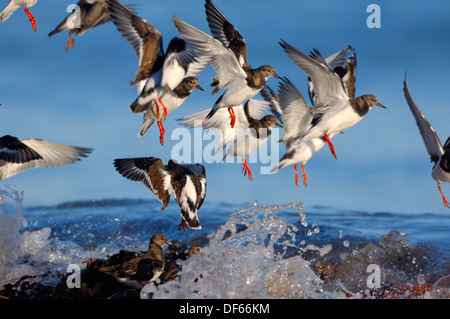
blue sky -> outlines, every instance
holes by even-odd
[[[263,204],[282,204],[303,201],[306,206],[322,205],[351,210],[400,212],[450,212],[443,205],[436,183],[431,177],[431,164],[413,118],[404,99],[402,88],[405,71],[413,98],[436,130],[442,142],[450,135],[449,120],[450,46],[450,1],[372,1],[350,0],[278,1],[216,0],[215,4],[237,28],[247,41],[249,62],[254,67],[264,64],[274,65],[277,73],[290,79],[306,98],[306,75],[291,62],[278,43],[281,38],[305,53],[317,47],[325,57],[351,44],[357,50],[358,62],[356,95],[373,93],[387,109],[374,108],[360,123],[332,139],[339,159],[334,159],[326,146],[306,164],[309,186],[295,187],[293,166],[289,166],[272,175],[259,175],[258,164],[249,164],[253,171],[253,182],[242,175],[240,161],[233,164],[206,164],[208,183],[207,201],[249,204],[256,200]],[[126,157],[157,156],[168,162],[173,146],[179,142],[170,140],[170,132],[180,126],[177,119],[212,106],[217,97],[209,94],[209,81],[215,74],[210,66],[199,76],[200,84],[207,90],[194,92],[181,107],[170,115],[166,122],[166,143],[162,147],[158,141],[159,133],[156,126],[151,128],[143,138],[136,138],[142,122],[141,115],[131,113],[128,108],[136,97],[136,88],[128,86],[137,69],[137,59],[131,47],[121,36],[111,22],[75,38],[76,49],[65,53],[66,32],[49,38],[48,34],[67,14],[65,8],[76,1],[64,0],[40,0],[31,10],[37,20],[37,32],[33,32],[23,9],[16,11],[10,19],[0,24],[0,107],[2,135],[8,134],[23,138],[33,137],[55,142],[95,148],[90,156],[77,164],[55,169],[34,169],[3,181],[3,185],[25,191],[25,203],[50,205],[72,200],[112,198],[147,198],[153,195],[141,184],[127,180],[115,171],[112,163],[115,158]],[[173,14],[209,34],[202,0],[175,0],[163,2],[138,0],[133,2],[137,13],[163,33],[165,46],[178,34],[172,22]],[[367,6],[372,3],[379,4],[381,11],[381,29],[371,29],[366,26]],[[267,83],[276,90],[279,80],[271,79]],[[450,199],[450,185],[444,184],[443,191]],[[3,9],[8,1],[2,0],[0,4]],[[280,157],[284,152],[284,146],[280,146]]]

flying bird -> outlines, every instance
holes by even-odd
[[[323,137],[314,138],[305,142],[300,139],[311,127],[322,114],[314,114],[312,110],[301,94],[291,81],[286,78],[282,78],[279,88],[278,94],[271,89],[267,85],[262,89],[261,94],[270,104],[272,111],[282,123],[284,128],[284,134],[280,141],[284,143],[287,148],[286,152],[276,167],[271,172],[275,172],[288,165],[293,165],[295,173],[295,182],[298,187],[299,181],[297,168],[297,164],[301,164],[301,168],[303,173],[303,184],[307,187],[307,175],[305,170],[305,166],[312,156],[322,148],[326,142]],[[354,76],[356,57],[354,49],[349,46],[343,50],[339,51],[325,59],[326,64],[336,73],[340,76],[344,86],[350,91],[354,88]],[[308,78],[308,92],[310,100],[313,106],[317,103],[317,98],[311,78]],[[347,55],[351,49],[354,55],[347,59]]]
[[[160,131],[160,144],[164,143],[165,128],[162,122],[172,112],[180,106],[195,89],[203,90],[198,82],[197,75],[209,64],[209,58],[196,57],[194,50],[187,45],[183,39],[175,37],[171,40],[165,53],[162,48],[162,35],[144,19],[140,17],[129,8],[116,0],[110,0],[111,19],[123,36],[133,47],[139,59],[140,67],[132,84],[138,84],[138,97],[130,106],[130,110],[135,113],[144,113],[144,121],[138,136],[143,136],[150,126],[156,121]]]
[[[75,8],[72,13],[65,18],[53,31],[49,33],[49,37],[50,37],[64,31],[69,31],[69,38],[65,46],[67,52],[70,48],[71,45],[75,49],[75,43],[72,34],[75,34],[81,36],[87,31],[110,21],[108,4],[106,0],[80,0],[75,6]]]
[[[37,139],[25,139],[21,141],[16,137],[6,135],[0,138],[0,181],[27,170],[40,167],[56,167],[71,164],[80,160],[80,157],[86,157],[88,153],[92,153],[92,149],[54,143]]]
[[[233,107],[238,106],[259,93],[270,77],[274,77],[279,78],[272,66],[268,65],[264,65],[254,69],[250,67],[247,61],[246,54],[247,49],[245,41],[233,26],[217,8],[213,5],[211,1],[206,1],[206,8],[207,18],[212,26],[218,28],[212,33],[219,37],[222,32],[225,35],[219,40],[199,30],[174,16],[174,23],[183,38],[187,42],[194,48],[199,55],[207,55],[211,56],[211,64],[217,73],[217,75],[213,80],[213,87],[212,94],[219,93],[223,88],[224,92],[217,100],[206,117],[206,119],[211,117],[221,108],[227,108],[231,118],[231,127],[235,125],[236,118]],[[234,34],[236,41],[229,41],[227,37],[230,33]],[[231,28],[232,32],[228,32]]]
[[[222,160],[237,156],[242,156],[243,169],[244,175],[248,175],[249,179],[252,180],[252,173],[247,161],[247,157],[266,143],[271,135],[272,130],[274,126],[281,126],[277,121],[276,117],[272,115],[267,115],[263,116],[264,110],[268,109],[268,105],[262,100],[251,98],[245,104],[234,107],[237,115],[234,128],[229,126],[227,110],[223,108],[218,111],[215,117],[204,120],[205,114],[209,113],[211,109],[207,109],[180,119],[182,125],[193,127],[202,127],[208,130],[218,130],[220,139],[215,153],[217,153],[225,149],[228,144],[229,146]]]
[[[163,204],[162,211],[166,208],[170,200],[172,193],[181,210],[180,211],[182,221],[178,229],[185,231],[186,227],[192,229],[201,229],[201,227],[197,212],[203,204],[206,194],[206,179],[205,168],[199,164],[179,164],[173,160],[169,160],[168,164],[164,165],[161,159],[153,157],[143,157],[139,158],[114,159],[114,165],[119,173],[126,178],[144,183]]]
[[[408,105],[415,119],[426,148],[431,158],[431,160],[434,164],[432,171],[432,178],[437,182],[439,191],[442,197],[444,206],[449,208],[450,204],[443,193],[440,184],[446,182],[450,182],[450,137],[448,137],[443,147],[436,132],[414,102],[410,93],[407,83],[405,73],[404,88],[404,94]]]
[[[306,133],[302,136],[302,140],[307,141],[319,137],[323,137],[329,145],[334,157],[336,157],[335,149],[330,140],[330,135],[335,135],[353,126],[365,117],[370,109],[376,106],[385,108],[374,95],[368,94],[356,97],[350,97],[346,91],[339,75],[330,68],[318,50],[314,50],[315,59],[306,55],[293,47],[285,41],[281,41],[280,44],[294,63],[299,67],[310,77],[313,84],[315,93],[317,96],[317,101],[312,110],[313,113],[321,115]]]
[[[0,13],[0,22],[6,21],[15,11],[21,7],[25,7],[24,11],[29,18],[31,24],[34,31],[36,31],[37,27],[36,20],[29,10],[30,7],[34,6],[37,2],[37,0],[9,0],[8,4],[7,5],[4,10]]]

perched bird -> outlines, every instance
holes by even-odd
[[[215,94],[224,88],[224,92],[215,103],[210,112],[207,114],[206,119],[210,118],[221,108],[227,108],[231,118],[231,127],[234,127],[236,119],[233,108],[243,103],[254,96],[259,93],[270,77],[274,77],[279,78],[272,66],[266,65],[261,66],[255,69],[250,68],[246,60],[246,45],[242,38],[237,31],[232,31],[240,41],[232,41],[227,45],[190,25],[174,16],[174,23],[184,40],[190,44],[200,56],[206,55],[211,57],[211,64],[217,73],[217,75],[213,80],[213,84],[214,88],[211,93]],[[235,28],[228,22],[226,26],[235,30]],[[239,49],[233,45],[237,42]],[[213,5],[209,0],[206,4]],[[214,12],[220,11],[216,7]]]
[[[160,33],[126,6],[116,0],[110,0],[111,17],[117,28],[133,47],[138,55],[141,66],[133,83],[138,85],[138,97],[130,106],[130,110],[135,113],[144,113],[144,122],[138,136],[142,136],[156,120],[160,131],[160,141],[163,145],[165,130],[162,121],[169,114],[179,107],[196,88],[203,90],[195,77],[207,66],[209,59],[196,58],[195,53],[182,39],[176,37],[171,40],[165,54],[162,48],[162,37]]]
[[[170,200],[171,194],[173,194],[176,201],[181,208],[180,212],[182,221],[178,229],[185,231],[186,227],[193,229],[202,229],[197,214],[197,212],[203,204],[206,194],[206,181],[205,168],[199,164],[179,164],[173,160],[169,160],[168,164],[164,165],[161,159],[153,157],[145,157],[141,158],[136,158],[114,159],[114,165],[119,173],[130,180],[143,182],[163,204],[162,211],[166,208]]]
[[[412,98],[406,81],[406,76],[405,74],[404,87],[404,94],[408,105],[415,119],[424,143],[434,165],[432,171],[432,177],[437,182],[440,193],[442,197],[444,206],[448,208],[450,204],[443,193],[440,184],[444,182],[450,182],[450,136],[446,141],[443,147],[437,134],[426,118],[419,109]]]
[[[0,181],[4,179],[33,168],[42,167],[56,167],[71,164],[77,161],[82,157],[86,157],[88,153],[92,152],[92,149],[53,143],[37,139],[25,139],[21,141],[16,137],[6,135],[0,138]]]
[[[81,36],[87,31],[110,21],[108,5],[107,0],[80,0],[75,7],[74,11],[63,20],[53,31],[49,33],[49,37],[50,37],[64,31],[69,31],[69,38],[65,46],[67,52],[70,48],[70,46],[75,49],[75,43],[72,34],[74,33],[79,36]]]
[[[241,105],[234,107],[237,115],[234,128],[229,127],[227,110],[223,108],[218,110],[216,116],[205,120],[205,114],[209,113],[210,109],[204,110],[180,119],[182,125],[193,127],[202,127],[208,130],[220,130],[220,139],[216,149],[216,153],[224,150],[227,145],[229,145],[223,160],[233,157],[238,156],[242,157],[244,175],[248,175],[249,179],[252,180],[252,173],[246,158],[253,152],[266,143],[270,136],[274,126],[281,126],[277,121],[276,117],[272,115],[266,115],[262,117],[263,111],[269,107],[264,101],[251,98],[245,104],[245,106]]]
[[[12,14],[14,12],[21,7],[25,7],[24,11],[29,18],[33,29],[35,32],[37,28],[36,20],[29,10],[29,8],[35,5],[37,1],[38,0],[9,0],[8,4],[7,5],[4,10],[0,13],[0,22],[2,22],[8,19]]]
[[[165,263],[164,254],[162,248],[163,246],[172,244],[163,234],[157,234],[152,236],[149,244],[148,251],[144,254],[124,262],[124,263],[101,267],[99,270],[116,278],[116,280],[132,288],[140,288],[145,284],[149,282],[154,282],[160,276],[164,269]]]
[[[282,123],[284,128],[284,135],[279,142],[284,142],[287,148],[286,152],[278,164],[271,172],[275,172],[288,165],[293,165],[295,173],[295,182],[298,187],[299,182],[297,164],[301,164],[301,168],[303,173],[303,184],[307,187],[307,175],[304,167],[311,157],[323,147],[326,142],[323,137],[315,138],[305,142],[300,139],[309,129],[321,114],[313,114],[312,109],[307,103],[294,85],[287,78],[283,78],[279,86],[279,90],[278,94],[271,90],[267,85],[262,89],[261,94],[270,104],[272,111]],[[355,67],[350,68],[350,64],[353,66],[356,62],[354,49],[349,46],[346,49],[339,51],[325,59],[325,62],[340,76],[342,81],[346,83],[345,87],[354,88],[354,73]],[[314,86],[310,78],[308,78],[308,92],[312,105],[317,104],[317,97],[314,90]],[[347,60],[347,55],[351,49],[354,55]],[[353,73],[350,77],[349,73]]]
[[[361,120],[368,112],[372,107],[377,106],[385,108],[382,104],[380,104],[375,96],[368,94],[352,98],[346,93],[341,79],[338,74],[331,70],[318,50],[315,50],[315,58],[311,58],[293,47],[283,40],[280,44],[295,64],[301,68],[311,79],[313,83],[315,92],[317,96],[317,102],[313,107],[312,112],[321,115],[310,128],[301,138],[304,142],[314,138],[323,137],[329,145],[334,156],[336,157],[334,147],[330,140],[330,135],[335,135],[353,126]]]

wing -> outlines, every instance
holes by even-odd
[[[159,158],[151,157],[144,157],[140,158],[134,158],[114,159],[114,165],[119,173],[126,178],[134,181],[138,181],[143,183],[152,191],[156,198],[164,204],[161,210],[162,210],[168,205],[172,191],[173,191],[170,182],[170,175],[167,173],[166,168]]]
[[[345,65],[345,74],[342,78],[342,81],[345,87],[347,93],[350,98],[354,98],[355,96],[355,89],[356,75],[357,61],[356,52],[352,47],[348,47],[352,50],[353,54],[347,61]]]
[[[82,0],[78,3],[81,13],[81,29],[77,30],[77,34],[83,34],[87,29],[92,29],[100,25],[110,21],[109,7],[106,0],[98,0],[94,1],[90,0]]]
[[[345,91],[339,76],[334,71],[330,69],[325,60],[316,49],[315,51],[317,58],[311,58],[293,47],[283,40],[280,44],[294,63],[299,67],[311,78],[317,97],[317,104],[314,106],[313,113],[325,113],[329,107],[344,100],[348,100],[348,97]]]
[[[136,74],[135,80],[130,84],[136,84],[145,79],[147,79],[154,70],[162,66],[163,53],[162,46],[162,37],[159,31],[148,23],[145,19],[143,19],[133,12],[130,8],[116,0],[108,0],[111,18],[117,29],[130,44],[138,57],[139,64],[139,68]]]
[[[211,56],[211,64],[215,70],[218,76],[218,83],[212,92],[213,94],[219,91],[224,87],[232,80],[237,77],[244,79],[248,76],[247,75],[240,65],[234,53],[223,45],[221,42],[181,20],[174,16],[174,23],[184,40],[190,44],[200,56]]]
[[[282,124],[282,119],[283,111],[281,108],[279,101],[279,95],[270,88],[266,84],[260,92],[262,96],[269,104],[271,111],[277,118]]]
[[[342,78],[343,75],[342,72],[345,72],[343,65],[346,63],[347,59],[346,57],[351,49],[350,45],[349,47],[335,53],[327,58],[323,61],[320,56],[318,56],[313,53],[310,56],[314,59],[318,59],[319,62],[324,62],[330,69],[334,71]],[[308,77],[308,91],[310,100],[313,106],[317,103],[317,99],[316,94],[314,90],[314,86],[310,77]]]
[[[295,139],[304,135],[311,126],[311,123],[313,119],[313,114],[311,108],[297,89],[287,78],[283,78],[280,84],[279,95],[279,103],[282,110],[282,121],[285,133],[281,140],[286,143],[287,147]]]
[[[166,53],[162,70],[161,87],[167,87],[172,90],[182,81],[186,73],[189,66],[195,59],[195,53],[193,49],[188,46],[184,40],[176,37],[171,40]]]
[[[0,138],[0,160],[11,163],[23,163],[38,159],[42,159],[42,157],[35,151],[22,142],[18,138],[11,136],[7,135]]]
[[[415,119],[421,135],[423,139],[424,143],[432,161],[435,162],[444,154],[444,150],[440,141],[435,131],[425,117],[421,112],[413,100],[410,93],[406,80],[406,76],[405,74],[404,87],[404,92],[406,100],[411,111]]]
[[[9,163],[0,167],[0,173],[1,179],[7,178],[19,173],[33,168],[44,167],[56,167],[68,165],[80,160],[81,160],[81,157],[86,157],[88,153],[92,152],[92,149],[54,143],[49,142],[37,139],[26,139],[21,142],[34,151],[39,154],[40,158],[28,161],[24,163]]]
[[[233,51],[240,64],[242,68],[247,69],[251,69],[248,63],[247,58],[247,45],[244,39],[238,31],[229,21],[224,15],[210,0],[206,0],[205,6],[207,19],[213,37],[220,41],[223,45]]]

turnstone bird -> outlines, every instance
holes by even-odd
[[[110,21],[108,5],[107,0],[81,0],[76,4],[77,8],[60,23],[53,31],[49,33],[49,37],[50,37],[64,31],[69,31],[69,38],[65,46],[67,52],[70,47],[75,48],[75,44],[72,35],[74,33],[79,36],[81,36],[87,31]]]
[[[295,182],[297,186],[299,184],[297,164],[301,164],[301,168],[303,173],[303,184],[307,187],[307,175],[304,167],[311,157],[323,147],[326,141],[321,137],[312,139],[306,142],[301,141],[301,137],[305,134],[320,114],[313,115],[311,108],[297,89],[287,78],[283,78],[280,84],[278,94],[272,91],[267,85],[262,89],[261,94],[270,104],[272,111],[283,124],[285,133],[280,142],[284,142],[288,149],[277,166],[271,171],[274,172],[288,165],[293,165],[295,172]],[[354,74],[356,59],[355,50],[349,46],[349,47],[336,53],[325,59],[326,63],[340,76],[344,86],[349,88],[354,87]],[[310,78],[308,78],[308,92],[312,105],[317,104],[317,97],[314,90],[314,86]],[[353,56],[346,60],[350,49],[353,51]],[[351,77],[349,73],[353,74]]]
[[[437,134],[426,118],[419,109],[412,98],[406,81],[406,76],[405,74],[404,87],[404,92],[406,100],[415,119],[424,143],[434,165],[432,172],[433,179],[436,180],[445,207],[449,207],[450,203],[443,194],[440,184],[444,182],[450,182],[450,136],[446,141],[443,147]]]
[[[33,29],[35,32],[37,28],[36,21],[36,20],[29,10],[29,8],[35,5],[37,1],[38,0],[9,0],[8,4],[5,8],[0,14],[0,22],[2,22],[8,19],[13,13],[14,12],[21,7],[25,7],[24,11],[29,18]]]
[[[157,121],[160,132],[160,143],[164,144],[165,129],[161,121],[169,114],[179,107],[195,89],[199,89],[203,91],[197,78],[189,76],[183,79],[173,90],[169,89],[164,89],[159,98],[160,104],[164,106],[164,112],[160,111],[159,107],[156,100],[152,105],[144,114],[143,124],[138,134],[138,137],[142,137],[148,129]],[[165,103],[161,103],[163,99]]]
[[[209,113],[207,114],[206,119],[210,118],[221,108],[227,108],[231,118],[231,127],[234,127],[236,119],[234,112],[233,107],[240,105],[260,92],[267,80],[271,77],[279,78],[272,66],[268,65],[264,65],[254,69],[250,68],[246,60],[246,46],[245,42],[234,27],[228,22],[226,25],[227,30],[231,29],[239,40],[229,42],[228,46],[220,41],[199,30],[174,16],[174,23],[183,38],[195,49],[198,54],[202,56],[206,55],[211,57],[211,64],[217,73],[217,75],[213,80],[213,84],[214,88],[211,93],[215,94],[224,88],[224,92],[217,100]],[[209,0],[206,5],[213,5]],[[215,12],[221,12],[216,8]],[[238,43],[236,47],[234,45]]]
[[[353,126],[361,120],[368,112],[372,107],[377,106],[385,108],[382,104],[380,104],[375,96],[368,94],[356,97],[350,97],[346,92],[338,74],[331,70],[318,50],[315,50],[315,58],[310,57],[301,52],[290,45],[286,41],[279,42],[292,61],[308,75],[313,83],[315,92],[317,96],[317,101],[312,110],[313,113],[320,114],[320,116],[306,133],[301,138],[304,142],[314,138],[323,137],[329,145],[334,156],[336,157],[334,147],[330,140],[330,135],[335,135],[344,130]]]
[[[42,167],[56,167],[71,164],[81,159],[79,157],[86,157],[88,153],[92,152],[92,149],[53,143],[37,139],[25,139],[21,141],[16,137],[6,135],[0,138],[0,181],[4,179],[33,168]]]
[[[165,262],[164,254],[162,248],[163,246],[172,244],[163,234],[157,234],[151,237],[148,249],[146,253],[120,264],[102,267],[99,270],[114,277],[118,281],[132,288],[140,288],[145,284],[149,282],[154,282],[161,274],[164,270]]]
[[[191,127],[202,127],[208,130],[220,130],[220,140],[216,149],[216,153],[223,150],[229,144],[230,146],[222,160],[240,155],[242,158],[244,175],[248,175],[249,179],[252,180],[252,173],[246,158],[254,151],[258,149],[265,144],[270,136],[274,126],[282,127],[277,121],[276,117],[272,115],[266,115],[262,118],[263,111],[269,106],[263,101],[251,98],[246,102],[244,107],[242,104],[235,107],[236,121],[233,129],[229,126],[227,110],[223,108],[218,110],[215,117],[204,120],[205,114],[209,113],[210,109],[205,110],[185,117],[181,119],[183,125]]]
[[[295,172],[295,182],[298,187],[299,181],[297,168],[297,164],[301,164],[301,168],[303,173],[303,184],[307,187],[307,175],[304,167],[311,157],[325,145],[325,139],[321,137],[312,139],[306,142],[302,141],[300,137],[304,135],[311,126],[314,114],[312,113],[311,108],[297,89],[287,78],[283,78],[279,88],[278,94],[273,91],[267,86],[262,89],[261,94],[270,104],[273,112],[283,124],[284,134],[280,141],[286,145],[287,150],[276,167],[271,172],[275,172],[288,165],[293,165]]]
[[[145,65],[147,61],[156,58],[156,62],[149,69],[145,68],[145,72],[139,73],[135,81],[138,85],[139,97],[130,105],[130,110],[135,113],[144,113],[144,122],[138,136],[142,136],[156,120],[160,131],[160,141],[163,145],[165,130],[162,121],[169,114],[179,107],[192,92],[196,88],[203,90],[195,77],[209,64],[209,58],[196,58],[194,50],[187,45],[184,40],[176,37],[172,39],[165,54],[162,50],[162,37],[158,31],[150,26],[146,21],[138,16],[129,8],[115,0],[111,0],[110,4],[111,12],[111,17],[118,29],[134,48],[138,42],[139,52],[138,56],[142,56],[141,65]],[[148,36],[148,31],[142,33],[142,29],[151,31],[151,37]]]
[[[197,211],[202,205],[206,195],[206,181],[205,168],[199,164],[179,164],[173,160],[169,160],[168,165],[164,165],[161,159],[153,157],[144,157],[142,158],[135,158],[115,159],[114,162],[116,169],[121,175],[131,180],[143,182],[163,204],[162,211],[166,208],[170,200],[171,193],[173,194],[176,201],[181,208],[180,212],[182,220],[178,230],[184,229],[187,227],[191,229],[202,229],[197,215]]]

